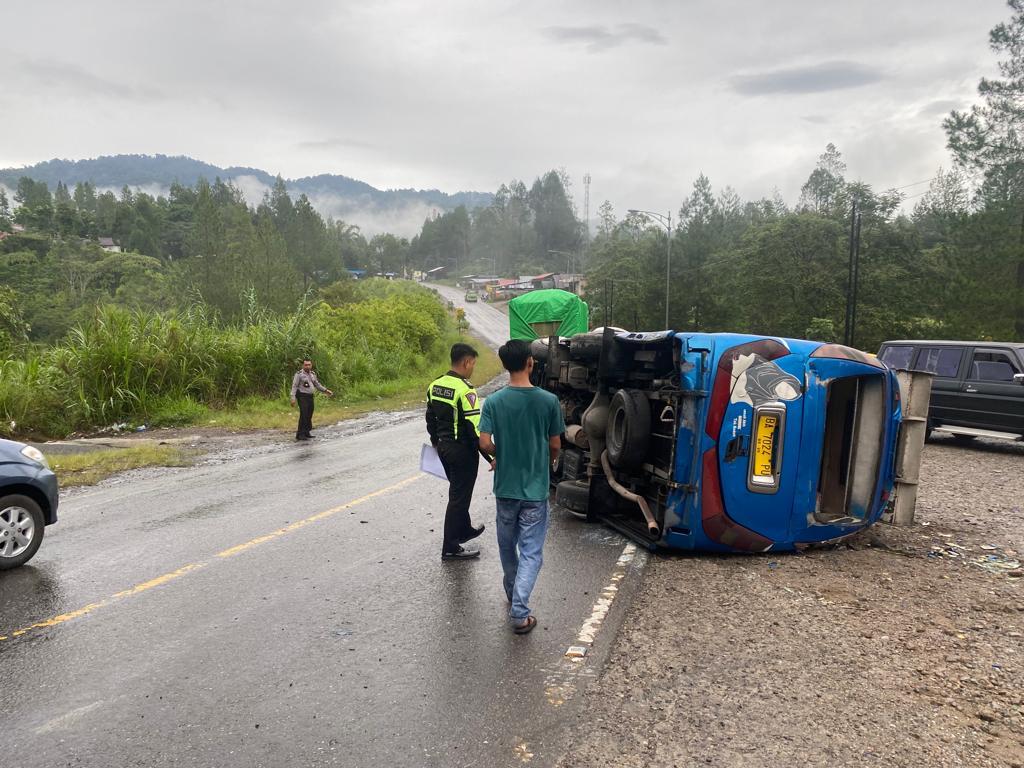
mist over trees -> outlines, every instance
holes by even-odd
[[[583,224],[578,218],[569,192],[567,178],[563,172],[552,170],[535,180],[529,189],[523,181],[513,180],[498,189],[491,204],[469,212],[461,206],[454,211],[426,220],[420,234],[411,240],[410,258],[418,268],[449,267],[458,275],[472,271],[478,274],[519,275],[559,270],[565,271],[567,254],[579,249],[583,235]]]

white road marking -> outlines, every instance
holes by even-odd
[[[609,583],[604,587],[593,607],[590,615],[583,624],[577,636],[576,645],[588,647],[592,645],[603,622],[611,608],[618,590],[618,585],[625,577],[629,566],[637,556],[637,548],[635,544],[629,542],[624,548],[614,567]]]
[[[646,552],[639,550],[635,544],[627,543],[613,568],[608,582],[595,602],[590,614],[579,630],[575,642],[549,671],[545,681],[545,693],[549,704],[556,708],[562,706],[578,692],[580,678],[595,678],[596,672],[588,662],[593,643],[619,592],[619,585],[626,576],[631,567],[642,567],[646,560]]]

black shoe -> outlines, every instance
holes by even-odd
[[[477,558],[480,554],[480,550],[475,550],[466,549],[460,546],[455,552],[442,552],[441,556],[442,560],[465,560]]]
[[[311,439],[315,437],[311,432],[307,432],[305,435],[305,436],[307,439]]]
[[[477,527],[470,527],[470,533],[466,537],[461,540],[463,544],[464,543],[469,541],[478,537],[483,533],[486,525],[482,524]]]
[[[310,439],[310,438],[304,435],[296,435],[295,440],[297,441],[306,440]]]

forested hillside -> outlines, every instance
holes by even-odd
[[[413,233],[427,211],[445,212],[464,205],[471,209],[490,202],[490,194],[474,192],[443,193],[438,190],[394,189],[380,190],[362,181],[338,174],[324,174],[294,179],[280,179],[261,169],[245,167],[220,167],[184,156],[146,155],[123,154],[76,161],[54,159],[23,168],[0,169],[0,185],[14,191],[23,176],[45,184],[53,191],[61,184],[71,189],[80,184],[89,184],[97,191],[119,191],[126,187],[158,197],[168,195],[173,185],[194,186],[202,179],[231,183],[245,194],[250,205],[258,205],[262,195],[281,181],[292,197],[306,196],[321,215],[339,217],[365,225],[375,233],[385,231]]]
[[[850,284],[850,250],[854,210],[859,218],[859,259],[854,345],[873,352],[885,338],[1024,339],[1018,324],[1021,291],[1017,279],[1021,256],[1021,206],[985,184],[973,194],[963,171],[940,171],[909,203],[902,190],[877,193],[865,184],[845,180],[841,154],[831,144],[801,190],[800,202],[792,208],[780,198],[744,201],[728,187],[715,191],[707,177],[699,176],[680,208],[673,226],[669,326],[686,330],[749,332],[842,341]],[[606,204],[589,254],[587,297],[596,314],[595,321],[631,327],[662,328],[665,310],[666,228],[639,213],[619,219]],[[910,206],[909,212],[900,211],[901,201]]]
[[[370,258],[387,260],[397,239],[381,235],[368,242],[353,226],[321,218],[304,195],[293,201],[280,181],[257,208],[248,206],[238,189],[227,183],[200,181],[194,186],[172,184],[169,196],[157,198],[125,189],[119,197],[109,192],[98,193],[91,184],[80,183],[72,190],[59,183],[52,196],[46,184],[23,177],[17,184],[17,208],[12,217],[0,192],[0,226],[13,217],[26,231],[0,240],[0,281],[14,290],[32,340],[54,340],[91,313],[96,305],[111,303],[131,308],[165,310],[200,301],[230,320],[241,314],[243,294],[254,296],[260,305],[274,311],[292,310],[308,290],[349,277],[345,267],[365,267]],[[108,252],[99,246],[99,237],[110,238],[126,252]]]

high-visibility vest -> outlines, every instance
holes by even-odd
[[[432,381],[427,393],[428,409],[435,405],[447,407],[433,408],[438,418],[438,438],[443,439],[448,438],[447,427],[451,424],[451,439],[463,442],[470,442],[465,433],[460,437],[461,422],[466,421],[473,429],[472,439],[479,437],[479,423],[481,411],[479,397],[471,383],[455,375],[446,374]]]

